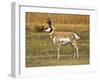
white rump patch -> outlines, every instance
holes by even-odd
[[[74,33],[74,35],[77,40],[81,38],[78,36],[78,35]]]

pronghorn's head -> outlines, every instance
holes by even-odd
[[[54,31],[54,29],[55,29],[53,24],[52,23],[51,18],[47,18],[47,21],[48,27],[44,29],[45,32],[49,32],[50,33]]]
[[[44,29],[44,31],[50,33],[55,31],[55,26],[53,25],[50,26],[52,27],[48,27]]]

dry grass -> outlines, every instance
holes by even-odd
[[[63,25],[58,24],[54,26],[56,26],[56,31],[63,31],[61,32],[71,31],[77,33],[80,37],[81,38],[77,43],[79,47],[80,58],[78,59],[72,58],[73,50],[72,46],[70,44],[68,45],[62,46],[60,53],[60,58],[61,56],[60,60],[57,60],[56,55],[57,53],[56,48],[53,44],[48,33],[40,32],[34,32],[34,24],[30,24],[33,26],[31,28],[29,24],[28,27],[29,29],[30,27],[30,31],[26,30],[26,67],[30,67],[43,66],[47,66],[62,65],[74,65],[85,64],[89,64],[89,25],[76,24],[70,25],[72,24],[67,25],[61,24]],[[40,25],[46,26],[45,24],[37,24]]]

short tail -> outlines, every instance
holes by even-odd
[[[80,38],[75,32],[74,35],[76,39],[77,40],[81,39]]]

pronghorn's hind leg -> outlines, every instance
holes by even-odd
[[[78,47],[76,43],[76,40],[72,41],[71,43],[75,50],[74,51],[74,56],[72,57],[76,57],[75,56],[78,58],[79,58],[79,54]]]

